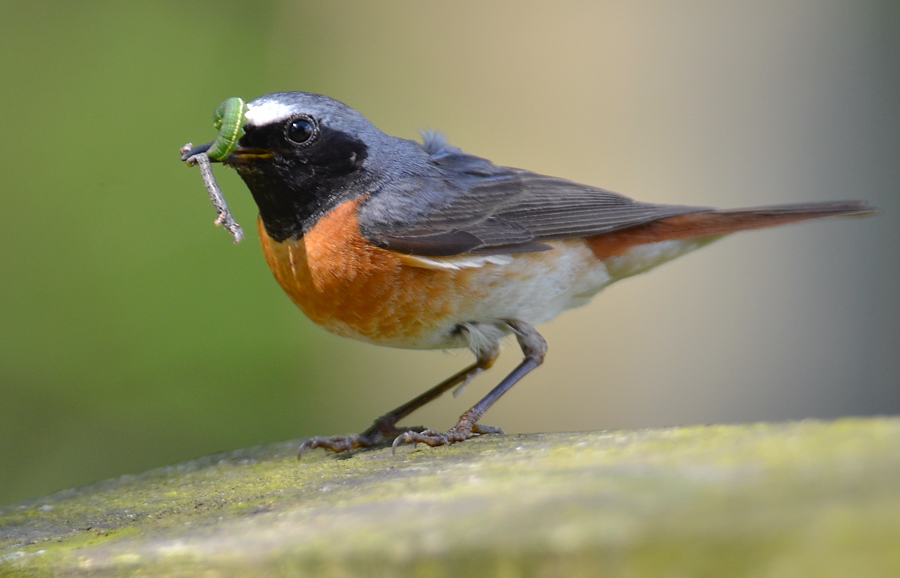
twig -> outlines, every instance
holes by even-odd
[[[238,243],[245,237],[241,226],[235,221],[223,194],[216,181],[209,158],[205,151],[183,159],[190,167],[195,164],[199,165],[202,177],[210,198],[216,210],[217,216],[215,226],[223,226],[234,237],[234,243]],[[192,143],[188,143],[179,150],[182,156],[192,149]]]

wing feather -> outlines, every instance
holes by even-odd
[[[466,254],[506,254],[546,250],[551,248],[541,241],[586,237],[628,228],[669,217],[712,211],[708,208],[642,203],[611,191],[517,169],[497,166],[484,159],[453,150],[432,156],[434,172],[392,181],[373,193],[360,209],[361,233],[375,244],[404,254],[438,257]]]

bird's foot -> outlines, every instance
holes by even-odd
[[[301,445],[298,451],[298,460],[304,453],[317,448],[323,448],[338,453],[359,448],[371,447],[382,440],[377,436],[365,436],[361,434],[355,434],[348,436],[342,436],[322,437],[316,436],[305,441]]]
[[[375,421],[372,426],[362,433],[345,436],[320,437],[316,436],[303,442],[298,451],[298,459],[305,453],[313,449],[322,448],[338,453],[351,451],[355,449],[366,448],[378,445],[383,442],[393,440],[405,434],[416,434],[427,431],[424,427],[418,426],[407,428],[398,428],[392,416],[382,416]]]
[[[406,431],[395,438],[392,445],[392,451],[396,452],[400,444],[407,443],[417,444],[422,443],[432,447],[440,446],[460,442],[479,435],[497,434],[504,435],[503,429],[481,425],[471,422],[464,417],[460,422],[446,433],[437,432],[429,429],[421,431]]]

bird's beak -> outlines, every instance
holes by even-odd
[[[267,149],[259,148],[244,148],[240,146],[232,152],[223,162],[230,165],[245,164],[258,160],[273,158],[275,156],[273,152]]]
[[[247,148],[237,147],[228,157],[223,160],[210,159],[211,162],[222,162],[226,164],[243,164],[258,159],[265,159],[274,157],[274,153],[266,149],[256,148]],[[198,154],[207,152],[213,143],[211,142],[193,148],[182,154],[182,161],[186,161],[189,158]]]

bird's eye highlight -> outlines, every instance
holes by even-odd
[[[293,121],[287,128],[287,137],[293,142],[297,144],[301,144],[305,143],[311,139],[314,133],[315,127],[309,120],[301,118]]]

